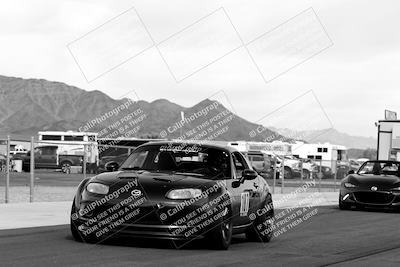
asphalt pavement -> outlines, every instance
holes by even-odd
[[[234,237],[232,245],[228,251],[217,251],[209,249],[206,243],[199,242],[182,249],[177,249],[169,242],[150,240],[145,241],[128,239],[115,239],[98,245],[79,243],[73,240],[70,234],[68,225],[7,230],[0,231],[0,266],[7,266],[149,266],[298,266],[348,266],[400,266],[400,235],[399,225],[400,213],[369,211],[341,211],[335,205],[327,207],[317,207],[318,211],[316,215],[283,233],[278,236],[269,243],[247,242],[242,235]]]

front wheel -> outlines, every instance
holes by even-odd
[[[23,165],[22,171],[23,170],[25,172],[30,172],[30,165]]]
[[[84,241],[82,236],[78,229],[77,223],[72,219],[74,215],[76,212],[75,203],[74,205],[75,200],[74,198],[73,203],[71,208],[70,221],[70,227],[71,233],[74,239],[75,240],[79,242],[83,242]]]
[[[232,237],[232,222],[228,208],[227,208],[222,212],[226,213],[224,215],[217,224],[217,226],[212,229],[208,235],[209,238],[212,246],[216,249],[221,250],[227,250],[229,247],[231,243]]]
[[[74,205],[75,200],[74,198],[71,210],[70,221],[70,229],[72,236],[75,241],[89,243],[94,243],[98,242],[98,240],[92,236],[84,237],[83,233],[79,231],[78,227],[79,227],[78,223],[73,220],[74,214],[76,213],[75,204]]]
[[[63,173],[70,173],[71,171],[71,163],[67,161],[65,161],[61,163],[61,168]]]
[[[270,242],[273,236],[274,222],[274,215],[273,206],[271,202],[268,206],[271,210],[269,212],[265,212],[260,216],[257,217],[254,221],[252,225],[247,229],[246,233],[246,237],[249,241],[266,242]],[[263,208],[267,208],[266,206]]]
[[[284,168],[284,179],[292,179],[293,177],[292,169],[286,166]]]
[[[79,232],[79,230],[78,230],[76,225],[75,224],[71,218],[70,223],[70,230],[73,237],[75,241],[82,242],[84,241],[83,238]]]
[[[306,169],[303,169],[303,179],[306,179],[307,180],[311,178],[310,171]]]

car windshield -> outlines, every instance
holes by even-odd
[[[399,170],[400,172],[399,166],[400,162],[380,161],[368,161],[363,164],[358,171],[358,174],[373,175],[391,175],[400,176]]]
[[[149,145],[141,147],[134,151],[121,166],[120,170],[143,170],[159,172],[171,172],[179,174],[191,174],[205,177],[215,179],[219,178],[230,177],[230,169],[231,169],[229,153],[220,149],[192,145],[182,144],[167,145]]]

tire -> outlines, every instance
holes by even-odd
[[[227,250],[231,244],[233,228],[232,227],[231,213],[228,209],[225,216],[217,222],[217,226],[216,226],[209,232],[208,237],[210,243],[214,249],[221,250]]]
[[[284,168],[284,179],[292,179],[293,177],[293,173],[291,169],[292,168],[290,168],[286,166]]]
[[[79,231],[76,226],[72,220],[71,218],[70,220],[70,230],[73,237],[75,241],[82,242],[84,242],[83,238],[80,234]]]
[[[70,172],[70,168],[72,164],[70,161],[64,161],[60,163],[61,168],[63,173],[68,173]]]
[[[79,242],[83,242],[84,241],[82,235],[80,234],[76,224],[72,219],[72,213],[73,215],[76,211],[75,206],[75,198],[74,198],[71,209],[70,220],[70,230],[72,235],[74,239],[75,240]]]
[[[96,243],[98,240],[92,236],[93,237],[83,237],[78,228],[78,226],[72,219],[72,213],[73,215],[76,211],[75,206],[74,204],[75,200],[74,198],[71,210],[70,223],[70,229],[73,239],[78,242],[92,243]]]
[[[310,173],[310,171],[306,169],[303,169],[303,179],[307,179],[307,180],[311,178]]]
[[[254,221],[252,225],[247,229],[246,234],[246,239],[250,241],[260,242],[264,242],[266,243],[270,242],[273,236],[273,227],[274,223],[273,219],[274,217],[274,213],[272,209],[272,214],[269,212],[257,217]],[[261,229],[259,229],[258,225],[262,225]],[[268,219],[268,223],[264,224],[266,223]]]
[[[30,172],[30,166],[24,166],[24,164],[22,170],[25,172]]]

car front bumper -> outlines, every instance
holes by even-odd
[[[128,236],[126,237],[145,238],[163,239],[170,240],[182,240],[203,239],[205,236],[204,231],[202,234],[194,233],[192,235],[193,227],[187,227],[170,225],[152,224],[153,225],[145,224],[137,224],[122,224],[114,228],[103,234],[99,235],[94,234],[99,241],[101,241],[113,237],[121,237]],[[88,227],[83,227],[80,229],[82,233],[88,229]],[[185,233],[192,233],[189,235],[185,235]],[[85,225],[81,224],[83,226]]]
[[[108,214],[103,216],[104,210],[108,210],[108,206],[104,206],[99,210],[95,210],[89,214],[76,216],[71,221],[79,231],[83,238],[88,237],[92,237],[100,241],[112,236],[132,236],[142,238],[150,238],[176,240],[181,240],[202,239],[208,231],[218,225],[222,217],[226,215],[230,207],[226,206],[210,205],[205,209],[204,203],[187,206],[181,210],[176,210],[176,206],[164,203],[158,206],[153,203],[149,202],[129,210],[129,212],[124,212],[128,208],[122,207],[112,215]]]
[[[382,191],[360,190],[353,190],[341,189],[339,197],[340,202],[344,204],[351,205],[367,207],[382,208],[389,208],[400,209],[400,193],[388,191]]]

